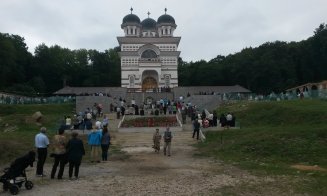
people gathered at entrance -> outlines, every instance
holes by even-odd
[[[70,179],[78,179],[80,167],[85,151],[83,139],[79,139],[79,134],[87,135],[86,141],[87,149],[89,153],[89,161],[93,164],[104,162],[110,160],[109,151],[112,139],[109,128],[111,124],[110,119],[116,119],[121,120],[126,115],[155,116],[176,115],[182,125],[187,124],[192,125],[193,135],[190,131],[190,137],[199,140],[203,138],[202,130],[207,128],[220,126],[228,129],[236,126],[235,115],[231,113],[222,114],[218,115],[216,110],[211,113],[207,109],[201,110],[190,102],[186,103],[182,100],[178,100],[160,99],[155,101],[151,99],[147,100],[146,103],[140,105],[134,98],[129,106],[124,98],[119,98],[116,103],[111,103],[107,113],[101,103],[95,103],[91,106],[73,115],[65,115],[58,131],[50,142],[47,137],[45,127],[41,128],[39,133],[35,136],[35,146],[37,150],[38,159],[36,175],[44,178],[43,166],[48,154],[48,147],[50,147],[50,155],[53,159],[53,163],[50,178],[64,179],[65,166],[68,165],[68,175]],[[175,128],[166,123],[165,127],[156,127],[152,137],[148,137],[153,143],[152,147],[155,153],[167,156],[173,156],[172,149]],[[65,133],[71,134],[69,141]]]

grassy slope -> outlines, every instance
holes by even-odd
[[[33,121],[31,116],[37,111],[39,111],[43,114],[42,125],[43,126],[47,127],[49,136],[54,135],[60,124],[60,120],[62,120],[64,115],[71,115],[73,110],[74,106],[73,104],[53,104],[51,105],[0,105],[0,164],[8,163],[19,156],[26,153],[29,150],[33,150],[34,146],[34,138],[35,134],[39,132],[40,126]],[[7,129],[15,127],[15,131],[11,132],[3,132]]]
[[[294,164],[313,165],[317,165],[327,169],[327,101],[315,100],[298,100],[296,101],[272,102],[249,103],[247,102],[226,105],[219,109],[217,113],[233,112],[242,126],[241,130],[229,130],[222,133],[215,132],[207,133],[207,141],[199,145],[202,155],[207,156],[212,156],[234,164],[250,171],[265,175],[284,174],[305,177],[308,181],[305,186],[300,186],[302,191],[319,194],[327,191],[327,185],[326,172],[311,171],[305,172],[295,170],[289,167]]]

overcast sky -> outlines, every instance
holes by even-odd
[[[151,14],[150,17],[156,20],[160,15],[164,14],[164,7],[168,9],[167,13],[175,18],[177,28],[174,34],[182,37],[179,49],[184,61],[210,60],[218,55],[226,55],[236,53],[246,47],[256,47],[264,43],[278,40],[283,41],[298,41],[306,39],[313,35],[313,31],[322,23],[327,23],[327,0],[199,0],[195,1],[189,0],[0,0],[0,33],[17,34],[25,38],[26,43],[32,53],[37,45],[44,43],[48,46],[56,44],[71,49],[77,49],[81,48],[94,49],[101,51],[118,46],[116,36],[122,36],[123,32],[120,27],[123,17],[130,13],[129,9],[133,6],[133,13],[139,16],[141,20],[145,19],[149,10]]]

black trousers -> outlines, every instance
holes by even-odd
[[[77,179],[79,174],[79,169],[81,162],[81,160],[69,160],[69,178],[71,178],[73,173],[73,169],[75,168],[74,173],[74,175]]]
[[[58,175],[57,177],[58,179],[62,179],[63,174],[65,165],[67,163],[66,159],[66,155],[64,154],[57,154],[59,155],[55,155],[54,160],[54,162],[51,173],[51,178],[53,179],[55,176],[56,171],[59,164],[60,164],[59,169]]]
[[[102,154],[102,161],[107,161],[108,154],[109,144],[101,144]]]
[[[194,138],[196,132],[197,134],[197,141],[199,138],[199,129],[195,130],[194,128],[192,139],[193,138]]]
[[[43,175],[43,168],[47,155],[47,148],[38,148],[37,150],[38,158],[37,165],[37,169],[36,174],[39,175]]]

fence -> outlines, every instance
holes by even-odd
[[[60,96],[42,97],[28,97],[15,95],[7,94],[2,94],[4,93],[0,94],[0,104],[51,104],[70,103],[74,103],[75,101],[75,97],[70,96],[64,97]]]
[[[273,92],[268,95],[260,95],[252,93],[243,94],[237,93],[220,94],[222,100],[226,101],[231,100],[239,100],[260,101],[276,101],[285,100],[306,99],[327,99],[327,89],[323,89],[319,90],[315,90],[305,91],[302,93],[289,92],[281,93],[278,94]]]

